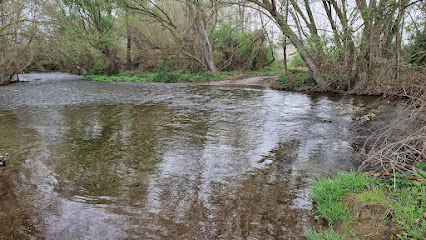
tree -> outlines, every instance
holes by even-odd
[[[90,46],[100,51],[105,57],[104,69],[109,74],[114,74],[118,73],[123,63],[118,54],[118,44],[113,31],[116,19],[119,14],[118,5],[112,1],[98,0],[62,0],[59,6],[62,8],[61,13],[59,17],[61,25],[57,27],[67,34],[76,34],[78,40],[84,39]]]
[[[250,2],[267,11],[272,19],[276,22],[282,32],[296,48],[302,58],[305,62],[308,68],[317,84],[321,86],[322,89],[326,90],[330,90],[326,80],[324,78],[319,67],[318,63],[314,60],[315,56],[308,50],[305,44],[302,39],[297,36],[290,26],[286,20],[285,15],[277,9],[279,9],[278,3],[274,0],[247,0],[247,2]],[[312,30],[315,30],[314,21],[310,25]]]
[[[7,0],[9,1],[4,0],[0,2],[0,57],[0,85],[12,81],[12,77],[16,74],[20,73],[26,67],[31,64],[33,57],[32,43],[36,39],[38,31],[38,22],[35,20],[38,15],[36,3],[30,0],[21,1]]]
[[[152,20],[161,25],[161,27],[169,32],[176,42],[180,52],[194,60],[212,73],[217,75],[217,70],[214,58],[214,47],[211,39],[213,30],[216,26],[217,16],[219,6],[213,1],[190,0],[180,1],[173,0],[153,1],[126,0],[122,2],[128,9],[140,14],[144,18]],[[182,16],[177,16],[176,10],[186,13]]]
[[[401,59],[401,50],[404,21],[407,12],[407,8],[415,4],[417,0],[395,0],[391,1],[385,0],[357,0],[351,4],[346,0],[324,0],[320,2],[307,0],[289,0],[291,8],[286,8],[286,1],[266,0],[241,0],[235,4],[247,5],[260,10],[273,19],[282,32],[296,48],[310,71],[314,79],[323,90],[330,91],[348,92],[353,91],[360,92],[375,88],[378,91],[383,82],[390,83],[389,76],[396,76],[391,80],[399,83],[402,64]],[[330,29],[319,29],[317,23],[321,17],[321,5],[324,15],[328,21]],[[291,17],[291,21],[286,16],[287,10]],[[314,4],[316,12],[312,10]]]

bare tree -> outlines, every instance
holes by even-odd
[[[30,0],[22,1],[6,0],[0,2],[0,57],[0,84],[6,83],[11,81],[13,76],[19,73],[33,61],[33,51],[31,48],[32,43],[36,37],[38,30],[38,24],[36,20],[37,14],[37,9],[36,2]]]
[[[171,0],[155,1],[150,0],[146,1],[132,0],[128,0],[123,2],[127,8],[140,14],[144,17],[155,21],[158,23],[171,34],[177,43],[180,49],[179,51],[197,62],[213,74],[217,74],[217,68],[214,59],[214,48],[211,39],[213,30],[215,28],[219,6],[213,1],[188,0],[182,1]],[[183,12],[187,18],[183,21],[179,21],[171,6],[175,6]],[[200,47],[200,51],[192,50],[196,46]]]

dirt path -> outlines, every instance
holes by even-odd
[[[278,75],[273,75],[271,76],[239,76],[229,79],[207,82],[199,84],[202,85],[214,85],[233,86],[253,86],[266,87],[270,86],[271,82],[275,80],[276,79]]]

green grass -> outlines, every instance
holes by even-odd
[[[352,192],[356,192],[360,190],[364,189],[368,186],[374,184],[376,180],[373,178],[368,177],[363,174],[361,174],[354,172],[350,172],[346,173],[340,173],[335,179],[327,178],[321,179],[312,185],[313,193],[312,198],[319,204],[330,202],[334,202],[338,201],[342,199],[346,193]]]
[[[426,239],[426,220],[423,214],[426,213],[426,181],[410,181],[402,178],[402,175],[397,175],[396,182],[393,181],[393,178],[381,180],[353,172],[339,174],[336,178],[326,178],[316,181],[312,186],[313,191],[312,198],[316,202],[317,218],[326,219],[332,228],[342,221],[351,224],[353,214],[352,210],[346,205],[350,201],[354,201],[355,205],[370,204],[383,206],[391,211],[394,216],[392,220],[397,223],[401,233],[396,236],[400,239]],[[325,238],[328,232],[317,233],[311,230],[307,234],[308,239],[340,239],[338,238]],[[417,165],[420,171],[426,168],[426,164],[422,163]],[[348,198],[350,192],[354,197]]]
[[[313,184],[312,187],[313,192],[312,197],[317,204],[317,211],[318,215],[317,218],[322,218],[327,220],[330,225],[331,225],[340,220],[346,221],[350,221],[351,217],[351,211],[348,207],[341,204],[340,200],[342,200],[347,193],[357,192],[374,183],[375,180],[364,175],[353,172],[341,173],[335,179],[327,178],[321,179]]]
[[[269,67],[259,71],[237,72],[219,72],[218,75],[214,75],[208,72],[193,73],[169,72],[153,72],[131,71],[126,71],[114,76],[98,75],[85,75],[86,80],[95,81],[123,82],[158,82],[173,83],[196,82],[211,81],[224,79],[239,75],[251,76],[266,75],[277,75],[283,73],[283,69],[275,67]]]
[[[331,228],[325,231],[319,232],[318,232],[314,229],[311,228],[306,230],[306,237],[310,240],[344,240],[344,236],[341,235],[337,233]]]
[[[168,83],[197,82],[218,80],[233,76],[233,73],[224,72],[220,72],[218,75],[214,75],[208,72],[196,73],[165,72],[149,72],[131,71],[127,71],[114,76],[98,75],[85,75],[86,80],[94,81],[127,82],[163,82]]]
[[[426,220],[423,214],[426,213],[426,185],[425,181],[419,182],[412,182],[410,186],[400,187],[394,189],[392,185],[386,185],[381,187],[388,189],[388,196],[392,199],[389,205],[393,212],[395,216],[395,220],[401,228],[406,231],[397,237],[404,239],[426,239]]]
[[[114,76],[84,74],[86,80],[95,81],[123,82],[158,82],[173,83],[196,82],[211,81],[224,79],[229,78],[240,75],[250,76],[269,75],[275,75],[282,74],[284,70],[278,67],[268,67],[258,71],[234,72],[219,72],[216,76],[208,72],[190,73],[185,73],[169,71],[150,72],[136,71],[126,71]]]

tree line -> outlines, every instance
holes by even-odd
[[[320,89],[326,91],[381,94],[386,85],[390,94],[397,94],[406,84],[421,80],[424,76],[426,42],[426,2],[417,0],[219,0],[50,0],[46,1],[32,0],[0,0],[0,75],[4,82],[13,75],[25,71],[45,71],[58,70],[79,73],[107,74],[112,75],[124,70],[197,72],[206,71],[216,75],[218,71],[233,71],[258,70],[271,65],[279,66],[278,50],[293,44]],[[284,49],[284,64],[279,67],[287,68]]]

